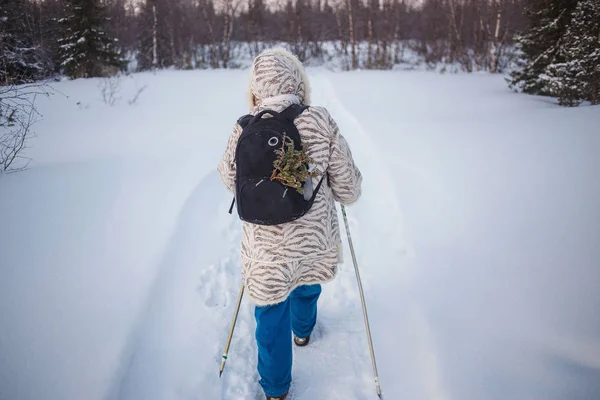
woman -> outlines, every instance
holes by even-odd
[[[317,302],[321,292],[321,284],[332,280],[342,259],[342,248],[335,201],[348,206],[359,198],[362,179],[361,173],[355,165],[348,144],[340,134],[336,123],[325,108],[310,106],[309,82],[300,61],[284,49],[270,49],[257,56],[252,65],[248,92],[251,115],[267,109],[280,112],[294,104],[309,105],[294,121],[300,135],[304,150],[312,162],[311,169],[326,177],[319,188],[320,177],[313,177],[312,187],[318,188],[314,203],[306,215],[294,221],[272,226],[258,225],[242,222],[243,236],[241,249],[243,281],[250,299],[255,303],[256,333],[260,382],[268,400],[286,399],[292,379],[292,332],[295,345],[302,346],[308,345],[317,317]],[[225,186],[235,194],[235,150],[243,127],[236,123],[218,169]]]

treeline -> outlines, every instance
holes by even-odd
[[[0,84],[28,82],[58,74],[74,77],[106,76],[128,67],[139,71],[160,68],[236,68],[239,64],[235,54],[242,50],[253,56],[268,46],[283,43],[303,61],[318,62],[335,59],[345,68],[389,69],[406,61],[404,54],[416,55],[418,62],[434,66],[449,64],[468,72],[477,71],[502,72],[516,59],[517,70],[512,73],[511,86],[529,93],[558,96],[564,105],[575,105],[582,101],[599,102],[600,28],[600,0],[283,0],[275,5],[258,0],[0,0]]]
[[[228,68],[235,66],[233,48],[242,44],[254,55],[273,43],[283,43],[302,59],[323,60],[328,57],[340,57],[346,60],[346,68],[390,68],[402,61],[403,50],[407,48],[420,56],[422,61],[430,64],[449,63],[458,65],[466,71],[485,70],[495,72],[505,68],[500,62],[515,33],[524,28],[523,0],[426,0],[420,3],[401,0],[291,0],[270,7],[262,0],[148,0],[141,2],[126,0],[0,0],[0,83],[26,81],[61,73],[75,77],[104,75],[124,65],[117,60],[133,60],[136,70],[156,68]]]

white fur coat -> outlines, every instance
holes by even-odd
[[[285,300],[291,291],[299,285],[324,283],[334,278],[341,259],[341,241],[335,201],[347,205],[356,201],[359,197],[362,177],[353,160],[348,144],[340,133],[336,123],[325,108],[312,106],[295,120],[303,145],[309,157],[313,159],[317,170],[328,173],[330,179],[325,179],[312,207],[305,216],[295,221],[275,226],[263,226],[242,222],[243,235],[241,249],[243,278],[249,297],[258,305],[276,304]],[[263,51],[254,61],[251,70],[248,94],[251,115],[266,109],[281,111],[294,102],[310,105],[310,91],[308,79],[299,60],[287,51],[280,49]],[[218,168],[221,177],[226,187],[235,194],[235,148],[242,130],[240,126],[236,124]],[[315,188],[319,178],[313,178]]]

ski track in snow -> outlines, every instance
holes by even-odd
[[[410,281],[411,268],[415,258],[414,250],[409,240],[401,209],[392,178],[378,151],[377,145],[356,116],[344,106],[333,85],[326,76],[319,76],[314,86],[323,92],[324,103],[338,123],[341,132],[349,142],[355,158],[364,176],[363,195],[355,207],[358,220],[355,224],[361,230],[351,228],[356,249],[365,250],[365,255],[359,262],[362,277],[366,282],[365,288],[368,308],[370,313],[379,306],[384,310],[384,303],[395,301],[393,307],[387,306],[388,314],[394,308],[394,313],[386,318],[401,322],[402,332],[383,326],[371,325],[383,394],[388,394],[388,398],[396,398],[406,394],[408,398],[442,400],[447,398],[441,381],[435,348],[428,323],[420,308],[404,292]],[[395,346],[394,355],[398,353],[406,355],[403,363],[392,356],[389,363],[382,363],[384,352],[390,346]],[[368,280],[371,273],[374,278],[390,276],[391,286],[380,280],[370,286]],[[369,286],[376,295],[375,302],[369,303]],[[377,335],[382,336],[381,346],[377,346]],[[404,242],[393,244],[383,238]],[[373,384],[371,379],[366,385],[370,390]],[[360,232],[365,232],[365,239],[361,237]],[[358,344],[366,348],[366,342]],[[383,215],[387,220],[380,220]]]
[[[221,183],[214,172],[202,182],[188,199],[180,214],[179,223],[167,248],[146,317],[135,335],[137,340],[116,397],[121,400],[146,399],[194,399],[217,398],[225,400],[262,399],[264,395],[258,383],[256,346],[254,336],[255,324],[252,305],[245,297],[240,311],[223,377],[218,379],[218,368],[241,283],[239,249],[241,233],[239,220],[225,212],[230,200],[228,193],[218,192],[220,197],[205,195]],[[319,305],[319,317],[310,345],[306,348],[294,348],[293,380],[289,400],[328,399],[368,400],[377,398],[356,279],[340,212],[339,218],[345,249],[345,259],[335,280],[325,286]],[[361,235],[361,228],[366,227],[366,232],[391,235],[398,240],[404,237],[398,230],[401,218],[390,177],[381,162],[358,163],[365,178],[365,189],[359,205],[348,208],[348,216],[369,307],[369,293],[376,288],[373,269],[388,268],[382,261],[394,256],[394,264],[402,264],[402,260],[410,254],[410,247],[404,242],[380,246],[366,235]],[[315,97],[332,112],[357,158],[361,156],[365,160],[377,160],[375,148],[356,118],[345,108],[327,77],[320,74],[314,77]],[[206,261],[193,244],[207,234],[201,231],[216,226],[212,240],[223,246],[223,257],[219,260]],[[201,221],[207,208],[213,207],[219,203],[218,211],[209,212],[217,221]],[[389,225],[375,218],[380,208],[388,209]],[[381,357],[385,351],[383,347],[375,352]],[[368,190],[371,185],[378,187],[378,191]],[[386,382],[381,382],[385,394]]]

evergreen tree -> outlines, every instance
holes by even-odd
[[[43,61],[41,50],[33,41],[33,32],[30,28],[32,20],[31,3],[21,0],[0,0],[0,85],[7,84],[17,84],[29,82],[44,77],[50,69],[49,65]]]
[[[561,42],[559,53],[563,62],[553,63],[547,67],[546,72],[542,77],[552,94],[558,97],[560,104],[571,106],[579,104],[582,100],[587,100],[594,104],[600,103],[600,0],[580,0],[575,11],[570,25]]]
[[[65,37],[59,41],[60,45],[59,51],[63,72],[73,78],[106,76],[124,68],[124,64],[118,49],[118,39],[110,38],[104,31],[108,21],[106,14],[106,8],[100,0],[65,0],[65,17],[58,22],[64,27]]]
[[[563,36],[571,19],[571,15],[577,4],[577,0],[531,0],[526,10],[529,24],[528,29],[521,35],[517,36],[517,48],[521,52],[521,56],[517,63],[517,70],[512,72],[510,86],[521,90],[527,93],[548,95],[550,92],[541,76],[548,65],[554,62],[560,62],[559,53],[559,41]]]

